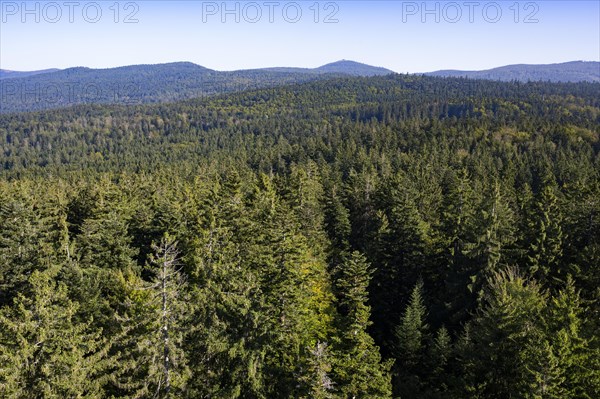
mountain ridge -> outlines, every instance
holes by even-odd
[[[179,100],[282,85],[336,77],[391,75],[393,71],[351,61],[342,60],[313,69],[294,69],[286,71],[267,69],[256,69],[229,71],[217,71],[189,62],[181,62],[123,66],[114,68],[96,69],[81,67],[68,68],[54,72],[18,78],[0,80],[0,112],[18,112],[58,108],[74,105],[94,103],[101,104],[137,104],[170,102]]]
[[[0,79],[6,79],[19,78],[37,75],[40,74],[52,73],[55,72],[60,71],[60,69],[54,68],[47,69],[31,71],[16,71],[4,69],[0,69]]]
[[[181,67],[198,68],[208,71],[226,73],[250,71],[291,72],[336,73],[344,73],[355,76],[371,76],[389,74],[395,72],[386,68],[371,65],[350,60],[341,59],[343,60],[336,61],[313,68],[293,67],[269,67],[259,68],[239,69],[228,71],[221,71],[212,69],[187,61],[178,61],[165,63],[149,64],[136,64],[104,68],[94,68],[82,66],[77,66],[61,69],[53,68],[36,71],[16,71],[0,69],[0,78],[32,76],[36,74],[57,72],[61,71],[78,70],[96,71],[101,72],[125,70],[139,68],[154,67],[158,68],[171,67]],[[17,76],[8,76],[13,74],[24,74]]]
[[[220,94],[342,77],[368,77],[395,74],[391,70],[347,60],[340,60],[314,68],[281,67],[227,71],[214,70],[189,62],[177,62],[158,64],[142,64],[99,69],[78,66],[61,70],[48,70],[25,72],[0,70],[4,74],[26,74],[0,79],[0,113],[21,112],[58,108],[82,104],[123,104],[128,105],[154,103],[162,103]],[[437,77],[460,77],[503,81],[600,82],[600,62],[590,61],[574,61],[568,63],[536,65],[524,64],[510,65],[483,71],[467,71],[445,70],[413,75],[423,75]]]
[[[187,61],[151,64],[137,64],[103,68],[93,68],[82,66],[69,67],[64,69],[52,68],[34,71],[19,71],[0,69],[0,79],[19,78],[58,72],[72,71],[76,70],[101,73],[153,68],[160,69],[175,67],[201,70],[206,72],[225,73],[238,73],[263,71],[285,73],[305,73],[312,74],[335,73],[347,74],[353,76],[373,76],[397,73],[389,69],[349,60],[342,59],[313,68],[297,67],[272,67],[241,69],[226,71],[212,69]],[[543,64],[510,64],[482,70],[469,70],[445,69],[428,72],[418,73],[430,76],[451,77],[463,77],[492,80],[519,80],[523,81],[534,80],[567,81],[600,81],[600,62],[579,60],[559,63]],[[568,76],[557,77],[556,73],[562,73]],[[552,73],[556,74],[553,76],[544,76]]]
[[[592,61],[571,61],[567,62],[548,64],[512,64],[484,70],[456,70],[450,69],[423,73],[428,76],[449,77],[464,77],[474,79],[479,79],[509,81],[513,80],[526,82],[527,81],[575,82],[587,81],[590,82],[600,82],[600,62]]]

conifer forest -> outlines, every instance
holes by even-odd
[[[0,397],[14,399],[62,398],[324,399],[534,399],[596,399],[600,392],[600,83],[489,81],[454,77],[390,74],[366,77],[334,76],[155,104],[89,104],[0,114]]]

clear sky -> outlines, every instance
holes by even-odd
[[[125,65],[188,61],[216,70],[229,70],[276,66],[314,67],[341,59],[348,59],[388,68],[398,72],[422,72],[444,69],[476,70],[517,63],[553,63],[574,60],[600,61],[600,1],[426,1],[296,1],[276,0],[238,1],[108,1],[64,0],[29,2],[0,0],[0,69],[31,70],[80,66],[103,68]]]

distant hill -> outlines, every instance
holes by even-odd
[[[380,76],[395,73],[388,69],[380,67],[376,67],[354,61],[342,60],[314,68],[297,68],[289,67],[267,68],[261,69],[265,71],[293,73],[306,73],[319,74],[332,73],[356,76]]]
[[[59,71],[59,69],[48,69],[33,71],[15,71],[0,69],[0,79],[21,78],[41,74],[49,73]]]
[[[135,104],[169,102],[178,100],[280,85],[345,76],[370,76],[394,73],[384,68],[375,67],[355,62],[344,60],[313,69],[293,68],[270,68],[224,72],[213,70],[188,62],[182,62],[152,65],[137,65],[105,69],[93,69],[82,67],[77,67],[46,73],[0,80],[0,112],[16,112],[47,109],[79,104]]]
[[[380,67],[376,67],[352,61],[344,60],[324,65],[315,69],[320,73],[340,73],[355,76],[374,76],[391,74],[393,71]]]
[[[444,77],[466,77],[476,79],[481,79],[507,81],[524,81],[577,82],[585,81],[592,82],[600,82],[600,62],[573,61],[564,63],[540,65],[530,65],[524,64],[510,65],[487,70],[476,71],[443,70],[427,73],[425,75]]]

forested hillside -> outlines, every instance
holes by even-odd
[[[340,61],[315,68],[273,68],[230,71],[217,71],[188,62],[181,62],[152,65],[134,65],[115,68],[95,69],[81,67],[33,72],[0,72],[0,113],[53,109],[82,104],[120,104],[129,105],[153,103],[162,103],[260,88],[279,86],[286,84],[299,83],[344,76],[370,76],[391,74],[393,71],[350,61]]]
[[[429,73],[426,75],[444,77],[466,77],[474,79],[485,79],[505,81],[512,81],[514,80],[523,82],[534,81],[567,82],[600,82],[600,62],[594,61],[573,61],[569,62],[553,64],[533,65],[526,64],[508,65],[487,70],[475,71],[445,70],[437,71]]]
[[[84,105],[56,110],[0,114],[0,398],[362,398],[595,398],[600,389],[600,100],[598,83],[527,83],[392,75],[375,77],[337,78],[158,105]]]

